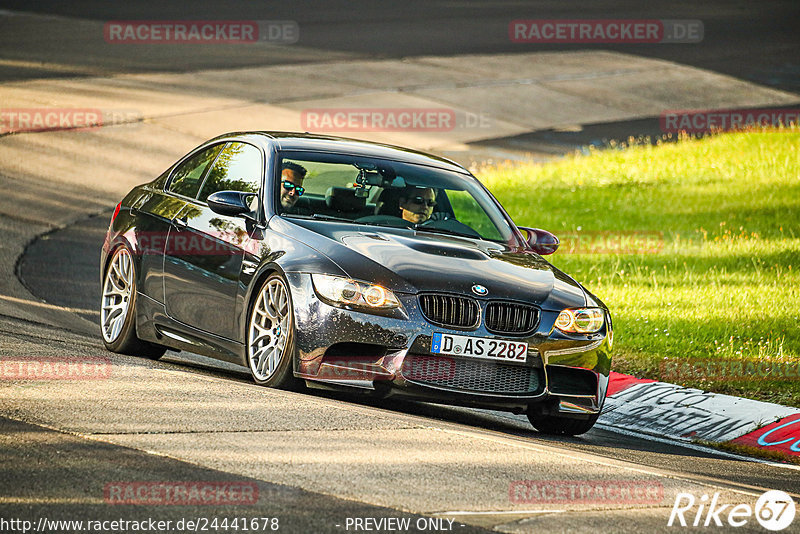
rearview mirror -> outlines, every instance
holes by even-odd
[[[256,193],[251,193],[235,191],[220,191],[210,195],[206,200],[211,210],[219,214],[229,216],[238,216],[248,214],[252,211],[250,207],[250,200]]]
[[[369,189],[373,186],[380,186],[384,187],[384,177],[379,173],[361,168],[356,179],[356,183],[355,196],[361,198],[365,198],[369,196]]]
[[[560,241],[555,235],[545,230],[535,228],[523,227],[517,227],[526,234],[526,241],[529,249],[541,255],[549,255],[554,253],[559,247]]]

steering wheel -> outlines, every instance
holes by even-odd
[[[422,227],[439,228],[443,230],[447,230],[464,235],[481,239],[482,237],[476,230],[452,217],[447,216],[447,214],[439,213],[445,217],[437,218],[432,217],[418,226]]]
[[[357,219],[353,222],[360,223],[394,226],[401,227],[409,227],[413,224],[399,217],[390,215],[368,215]]]

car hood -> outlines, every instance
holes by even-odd
[[[566,307],[586,305],[587,297],[581,285],[538,255],[499,243],[410,230],[318,221],[294,220],[298,227],[294,235],[331,258],[352,278],[378,283],[400,292],[413,292],[431,291],[473,294],[472,287],[478,283],[488,290],[485,299],[510,299],[536,303],[544,309],[560,310]],[[303,238],[303,229],[316,233],[316,238]]]

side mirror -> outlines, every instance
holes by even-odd
[[[517,227],[526,234],[527,244],[531,250],[541,255],[549,255],[554,253],[559,247],[560,241],[555,235],[545,230],[526,227]]]
[[[210,195],[207,199],[207,202],[212,211],[219,214],[229,216],[238,216],[248,214],[252,211],[249,204],[249,200],[256,194],[252,193],[233,191],[220,191]]]

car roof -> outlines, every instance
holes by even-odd
[[[289,150],[351,154],[403,162],[430,166],[465,174],[470,174],[463,166],[445,158],[402,147],[353,139],[307,133],[272,131],[244,131],[228,133],[217,137],[210,141],[228,138],[250,139],[274,146],[275,150]]]

